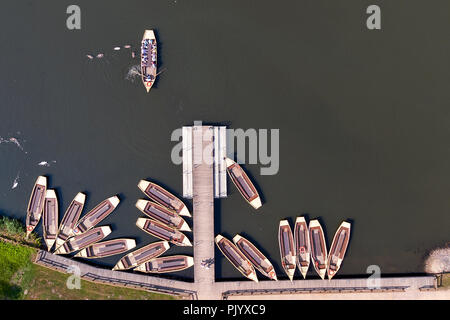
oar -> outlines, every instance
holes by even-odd
[[[155,77],[167,70],[165,67],[164,69],[163,69],[155,75]]]

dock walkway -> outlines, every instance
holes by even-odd
[[[202,261],[206,261],[214,258],[214,198],[213,175],[213,155],[212,151],[213,141],[213,127],[205,126],[193,126],[193,164],[193,229],[194,251],[194,281],[199,299],[214,299],[211,297],[217,297],[217,291],[214,287],[215,277],[214,265],[208,269],[202,266]]]

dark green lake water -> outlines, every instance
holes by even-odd
[[[156,240],[137,228],[134,223],[140,215],[134,204],[142,195],[136,185],[141,177],[159,181],[178,195],[182,194],[182,168],[171,163],[170,153],[174,143],[169,140],[172,131],[195,120],[228,124],[230,128],[280,129],[280,170],[276,176],[259,175],[260,165],[244,165],[262,192],[265,203],[257,213],[247,205],[230,182],[230,197],[219,201],[216,214],[216,231],[232,237],[236,232],[246,235],[269,256],[281,277],[277,235],[279,219],[288,217],[292,225],[296,216],[305,213],[311,218],[320,217],[330,243],[336,229],[343,219],[353,220],[352,238],[340,275],[365,274],[368,265],[379,265],[382,273],[422,273],[423,258],[427,251],[448,241],[450,221],[450,99],[449,1],[379,1],[382,11],[382,30],[370,31],[365,27],[367,1],[168,1],[77,1],[82,15],[81,30],[71,31],[66,28],[67,1],[9,1],[3,1],[0,13],[0,138],[16,137],[24,150],[11,143],[0,143],[0,213],[24,220],[29,195],[37,175],[49,176],[49,185],[58,191],[61,215],[77,192],[87,193],[87,211],[112,194],[118,194],[122,200],[116,211],[101,224],[111,224],[114,233],[108,238],[135,237],[139,247]],[[139,60],[131,59],[130,50],[113,51],[113,47],[131,44],[136,50],[145,29],[156,29],[159,46],[159,68],[167,68],[148,95],[138,80],[127,79],[127,73]],[[240,274],[216,251],[219,278],[240,278]],[[120,257],[116,256],[94,262],[111,267]],[[168,253],[193,253],[190,248],[172,248]],[[104,59],[88,60],[86,54],[104,53]],[[50,167],[37,166],[40,161],[54,161]],[[193,269],[180,274],[185,277],[193,277]],[[18,174],[19,187],[10,188]]]

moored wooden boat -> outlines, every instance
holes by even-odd
[[[146,218],[138,218],[136,225],[144,231],[162,240],[168,241],[178,246],[193,246],[189,240],[183,233],[176,229],[170,227],[158,221]]]
[[[241,167],[241,166],[231,159],[226,158],[227,171],[232,181],[246,201],[253,207],[256,209],[260,208],[262,205],[260,197],[256,189],[251,181],[245,172]]]
[[[55,191],[51,189],[47,189],[44,203],[43,214],[43,237],[49,252],[53,246],[55,242],[58,231],[58,222],[59,218],[58,209],[58,202],[57,197]]]
[[[173,256],[169,256],[154,258],[149,261],[138,266],[133,270],[149,273],[165,273],[181,271],[186,269],[190,267],[194,264],[194,260],[192,257],[184,255],[175,255]]]
[[[309,229],[311,252],[311,257],[314,267],[316,271],[323,280],[326,274],[327,266],[327,249],[324,235],[323,230],[318,220],[311,220],[309,224]]]
[[[233,266],[243,275],[249,279],[258,282],[257,274],[252,264],[240,250],[231,241],[220,235],[216,235],[215,242],[219,249],[222,253]]]
[[[190,217],[191,215],[189,211],[183,202],[172,194],[160,186],[154,183],[144,180],[140,180],[138,186],[144,194],[150,198],[151,200],[164,206],[182,216],[186,216]]]
[[[283,268],[292,282],[296,267],[296,261],[295,248],[292,231],[289,224],[287,220],[281,220],[279,224],[279,232],[278,236],[281,260]]]
[[[79,235],[73,237],[69,239],[60,246],[54,253],[57,254],[68,254],[85,248],[104,239],[106,237],[111,233],[111,228],[108,226],[101,226],[89,230]]]
[[[141,43],[141,76],[145,89],[149,92],[155,81],[157,74],[157,44],[155,35],[153,30],[145,30]]]
[[[235,244],[252,264],[258,270],[264,275],[269,278],[277,281],[277,277],[274,268],[272,264],[260,251],[260,250],[247,239],[238,234],[232,239]]]
[[[105,200],[100,203],[80,219],[76,226],[71,233],[73,235],[77,235],[82,233],[94,227],[115,210],[120,201],[117,196],[113,196]]]
[[[297,217],[294,230],[294,239],[296,254],[297,265],[304,279],[305,279],[310,263],[310,242],[309,235],[308,226],[304,217]]]
[[[173,228],[177,229],[181,231],[191,231],[191,229],[182,217],[175,212],[163,206],[151,201],[139,199],[136,203],[136,207],[147,216],[152,219],[163,223]]]
[[[350,230],[351,224],[345,221],[341,223],[341,224],[334,236],[332,244],[329,252],[327,264],[327,271],[329,280],[331,280],[333,276],[337,273],[340,268],[348,246],[350,235]]]
[[[81,257],[91,259],[98,258],[102,258],[114,255],[123,253],[134,248],[136,245],[135,239],[120,238],[122,239],[115,239],[96,243],[87,247],[83,249],[74,256],[77,257]]]
[[[112,270],[124,270],[132,268],[145,263],[154,258],[156,258],[165,252],[170,248],[169,242],[165,241],[158,241],[145,246],[128,254],[120,259],[113,268]]]
[[[86,197],[83,193],[79,192],[72,201],[66,211],[62,220],[60,224],[59,230],[56,241],[56,249],[66,241],[71,236],[71,232],[77,223],[83,209]]]
[[[45,176],[39,176],[36,181],[32,190],[31,194],[27,208],[26,225],[26,238],[33,231],[40,221],[43,209],[46,192],[47,184],[47,180]]]

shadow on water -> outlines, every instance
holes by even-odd
[[[153,84],[152,89],[155,88],[157,89],[160,78],[164,73],[164,69],[165,69],[162,52],[164,51],[164,43],[159,36],[157,29],[153,29],[157,43],[157,72],[161,72],[156,78]],[[139,50],[139,55],[140,53],[140,48]]]
[[[121,192],[115,195],[119,198],[120,201],[118,205],[115,209],[116,211],[119,207],[120,209],[120,207],[127,198],[123,192]]]
[[[92,205],[91,202],[91,192],[84,190],[79,192],[85,194],[85,201],[82,212],[81,211],[80,218],[85,215],[88,211],[86,210]],[[75,193],[74,198],[76,195]]]
[[[347,250],[348,253],[348,248],[349,250],[351,244],[351,240],[353,236],[355,221],[354,223],[354,219],[350,218],[345,219],[342,221],[345,221],[349,223],[350,223],[350,232],[348,245]]]
[[[61,187],[57,186],[59,187],[54,187],[53,190],[55,191],[57,199],[58,205],[58,220],[59,222],[62,220],[65,210],[64,205],[63,207],[64,202],[64,198],[63,193]],[[58,224],[59,227],[59,223]]]

